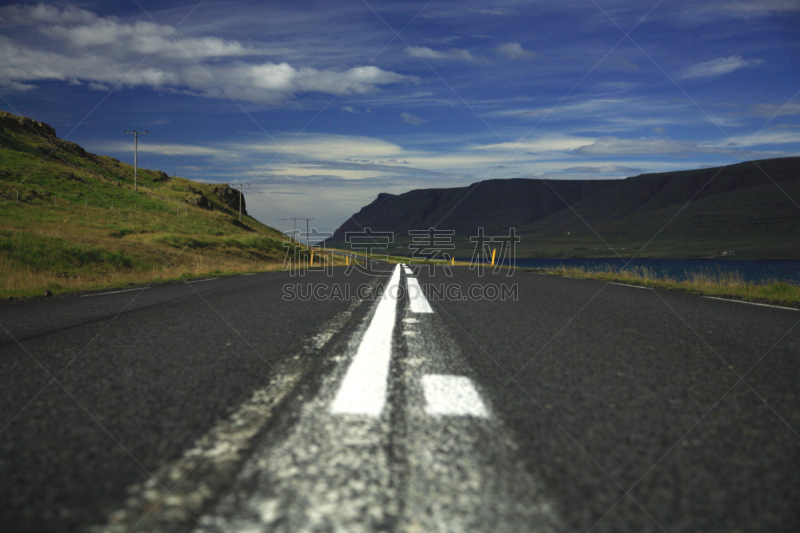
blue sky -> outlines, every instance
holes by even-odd
[[[175,2],[144,0],[105,2],[3,4],[0,8],[0,108],[52,124],[60,135],[95,151],[133,163],[133,140],[122,129],[150,130],[139,144],[139,165],[202,181],[251,183],[246,194],[251,215],[279,229],[283,217],[312,217],[319,230],[331,231],[381,192],[398,193],[417,188],[461,186],[486,179],[532,177],[561,179],[620,178],[642,173],[713,166],[750,159],[800,155],[800,0],[614,1],[610,0],[514,1],[230,1]]]

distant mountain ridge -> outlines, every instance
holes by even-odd
[[[482,227],[490,234],[506,234],[512,226],[522,238],[518,256],[601,257],[629,256],[641,250],[638,257],[670,257],[681,258],[714,257],[733,250],[740,257],[771,259],[800,259],[800,156],[745,162],[722,167],[641,175],[619,180],[555,180],[523,179],[489,180],[458,188],[413,190],[399,195],[383,193],[344,223],[327,242],[328,246],[345,247],[344,234],[369,227],[374,231],[393,231],[397,242],[392,253],[408,252],[408,230],[432,228],[454,230],[458,255],[470,255],[469,237]]]

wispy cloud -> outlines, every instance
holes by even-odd
[[[575,154],[592,156],[601,155],[625,156],[640,155],[660,155],[681,156],[699,153],[730,153],[731,150],[709,145],[702,145],[689,141],[680,141],[658,138],[621,139],[614,137],[603,137],[590,144],[575,149]]]
[[[735,148],[740,147],[760,146],[778,144],[800,144],[800,132],[785,130],[773,130],[771,131],[762,131],[755,135],[738,135],[717,143],[715,145]]]
[[[274,143],[238,143],[234,146],[241,150],[253,153],[266,154],[282,153],[291,155],[296,158],[303,158],[321,160],[366,160],[396,158],[403,155],[403,148],[396,144],[381,139],[370,137],[346,135],[304,134],[296,137],[287,135],[277,137],[278,144]]]
[[[472,148],[477,150],[524,153],[559,152],[564,152],[577,149],[592,144],[596,140],[592,138],[558,135],[552,135],[529,139],[524,139],[514,142],[509,142],[481,145]]]
[[[800,3],[796,0],[760,0],[756,1],[750,0],[740,0],[723,4],[722,9],[743,17],[748,17],[765,16],[795,12],[800,12]]]
[[[732,56],[725,58],[719,58],[704,62],[697,63],[684,70],[681,77],[687,79],[692,78],[715,77],[731,73],[738,69],[748,66],[760,63],[760,60],[746,60],[741,56]]]
[[[141,141],[138,145],[138,152],[168,156],[211,157],[221,159],[234,159],[240,155],[234,150],[223,148],[199,145],[181,144],[163,144]],[[132,147],[131,143],[119,141],[108,142],[92,143],[87,146],[90,150],[100,152],[113,152],[117,153],[131,151]]]
[[[782,105],[758,104],[752,107],[752,113],[755,115],[771,119],[778,116],[787,116],[800,114],[800,104],[789,103]]]
[[[439,51],[426,47],[409,47],[405,49],[405,53],[410,56],[426,59],[444,60],[477,61],[477,60],[468,50],[454,48],[444,51]]]
[[[610,165],[608,166],[576,166],[563,169],[565,172],[569,172],[589,174],[618,174],[623,173],[632,174],[641,173],[643,169],[630,167],[614,165]]]
[[[516,13],[513,9],[507,8],[497,7],[492,8],[468,8],[467,11],[481,15],[488,16],[505,16],[510,15]]]
[[[528,59],[533,58],[537,55],[532,51],[526,50],[517,42],[513,42],[511,43],[504,43],[495,48],[497,53],[511,59]]]
[[[400,116],[402,121],[406,123],[411,125],[418,126],[428,121],[422,118],[406,112],[400,113]]]

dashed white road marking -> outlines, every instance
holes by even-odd
[[[488,411],[470,379],[464,376],[442,375],[431,374],[423,376],[421,381],[426,402],[426,411],[429,415],[450,416],[470,416],[488,418]]]
[[[413,271],[409,268],[407,266],[403,265],[403,269],[406,275],[409,276],[413,275]]]
[[[382,298],[362,339],[357,351],[333,402],[330,409],[332,414],[349,414],[379,417],[385,404],[389,366],[391,358],[392,336],[396,319],[397,296],[399,291],[400,275],[399,264],[394,270]]]
[[[90,294],[82,295],[82,297],[90,297],[104,295],[115,294],[127,292],[134,291],[149,289],[151,287],[141,287],[139,288],[135,288],[116,291],[113,291],[95,294]]]
[[[712,299],[745,304],[760,306],[782,309],[787,310],[800,311],[800,309],[790,307],[759,303],[732,299],[707,296],[704,296],[704,298]]]
[[[406,277],[410,308],[413,313],[433,313],[433,310],[427,300],[417,279],[412,277]]]
[[[609,284],[628,287],[640,289],[653,290],[649,287],[647,287],[629,284],[613,282],[606,282]]]

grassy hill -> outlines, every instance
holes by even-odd
[[[0,296],[7,298],[122,285],[188,277],[280,268],[285,254],[284,239],[279,232],[246,215],[245,204],[241,223],[238,219],[239,192],[225,185],[199,183],[154,170],[138,169],[138,190],[134,191],[134,168],[111,157],[93,155],[76,144],[60,140],[51,126],[0,111],[0,291]]]
[[[408,252],[408,231],[431,228],[455,231],[456,256],[471,256],[473,247],[468,238],[482,226],[488,235],[506,234],[512,226],[521,237],[517,257],[612,257],[687,258],[732,257],[746,259],[800,259],[800,211],[794,201],[800,200],[800,157],[747,162],[725,167],[643,175],[620,180],[575,180],[571,181],[518,179],[484,181],[463,188],[417,190],[399,195],[382,194],[340,227],[328,241],[328,246],[342,245],[345,232],[368,226],[374,231],[394,231],[397,246],[392,253]]]

